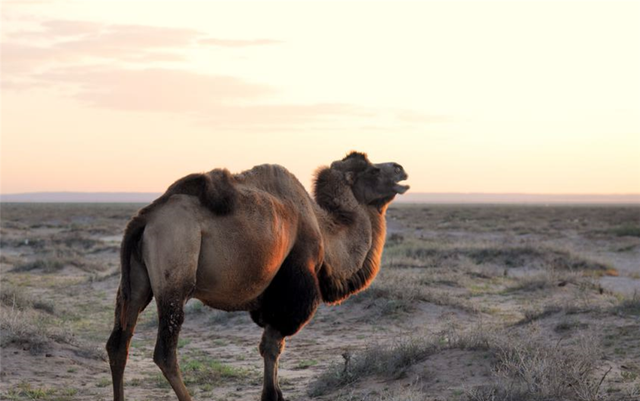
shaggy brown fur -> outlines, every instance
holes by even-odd
[[[255,322],[265,329],[259,349],[265,364],[262,401],[283,401],[277,378],[278,361],[287,337],[296,333],[310,320],[320,302],[336,303],[369,286],[378,273],[385,235],[385,210],[396,194],[404,192],[409,188],[397,182],[408,178],[402,167],[394,163],[371,164],[364,153],[351,152],[347,157],[317,171],[314,188],[315,202],[297,179],[280,165],[262,165],[233,176],[226,170],[216,170],[203,174],[193,174],[176,181],[162,196],[139,212],[127,225],[121,248],[122,275],[117,300],[114,328],[107,344],[112,373],[115,401],[123,400],[123,374],[130,342],[138,315],[155,296],[158,308],[159,326],[154,359],[181,401],[191,400],[180,374],[176,351],[179,332],[184,319],[183,305],[193,296],[211,307],[226,310],[248,310]]]
[[[336,304],[368,287],[376,276],[380,267],[380,261],[384,244],[386,228],[383,212],[374,211],[370,217],[372,226],[372,242],[371,247],[368,252],[360,269],[347,278],[340,278],[333,274],[334,268],[328,260],[324,262],[318,274],[318,279],[323,302],[331,304]]]

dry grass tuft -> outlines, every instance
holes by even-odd
[[[3,348],[12,344],[27,350],[34,355],[39,355],[51,349],[54,343],[72,345],[76,354],[83,357],[98,359],[105,359],[105,354],[101,347],[97,347],[78,340],[65,321],[55,316],[54,304],[49,301],[32,300],[27,294],[10,286],[4,285],[0,297],[0,344]]]
[[[628,223],[627,224],[611,229],[611,233],[619,237],[626,236],[640,237],[640,225]]]
[[[554,346],[545,345],[540,338],[534,337],[534,341],[524,340],[510,341],[498,345],[496,354],[499,361],[496,368],[497,374],[502,379],[496,387],[498,394],[508,395],[512,388],[521,400],[537,400],[560,399],[587,401],[598,399],[601,382],[600,378],[596,375],[601,352],[593,338],[585,337],[577,339],[570,346],[562,347],[558,344]],[[505,400],[514,398],[506,396]]]
[[[20,291],[13,287],[3,284],[2,289],[0,292],[0,304],[1,304],[7,307],[24,311],[30,308],[43,311],[51,314],[55,314],[55,306],[52,301],[49,300],[33,299],[27,296],[24,291]]]
[[[618,305],[614,306],[614,312],[618,314],[625,315],[633,315],[637,316],[640,315],[640,293],[636,292],[630,297],[622,298]]]
[[[39,258],[33,261],[29,262],[25,262],[17,265],[9,271],[15,273],[29,272],[40,269],[45,273],[53,273],[58,272],[71,263],[68,259],[57,256],[52,256],[45,258]]]
[[[71,344],[76,344],[73,334],[68,331],[62,326],[56,324],[52,318],[41,314],[31,308],[21,310],[17,308],[10,308],[3,306],[0,309],[0,320],[2,335],[0,340],[0,344],[4,347],[14,344],[28,350],[35,355],[41,354],[51,347],[52,343]]]
[[[447,349],[480,350],[487,351],[495,361],[493,384],[469,390],[466,395],[468,400],[531,401],[555,400],[594,401],[599,399],[604,367],[600,365],[602,354],[595,340],[590,337],[576,337],[573,341],[549,345],[536,329],[505,331],[478,326],[464,333],[451,330],[434,337],[429,336],[409,339],[387,346],[375,346],[355,355],[343,355],[346,363],[333,365],[314,382],[309,393],[313,396],[325,395],[337,388],[341,388],[372,376],[388,379],[396,378],[416,363],[426,360],[429,356]]]
[[[508,288],[507,292],[523,291],[528,292],[543,290],[567,285],[568,284],[577,284],[584,279],[581,274],[563,271],[550,271],[546,270],[535,274],[519,278],[516,284]]]
[[[414,364],[424,359],[438,350],[438,340],[430,338],[409,338],[390,345],[375,345],[358,354],[354,355],[348,351],[343,354],[344,364],[335,364],[316,379],[311,388],[308,395],[315,396],[325,395],[335,389],[354,383],[371,376],[381,376],[395,379]]]

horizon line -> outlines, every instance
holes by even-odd
[[[395,203],[414,204],[566,204],[640,205],[640,193],[616,194],[586,194],[500,193],[464,192],[416,192],[399,196],[395,199]],[[0,194],[0,203],[138,203],[149,203],[161,196],[163,192],[92,192],[61,191],[57,192],[34,192],[11,194]]]
[[[555,193],[551,192],[490,192],[468,191],[450,191],[442,192],[421,191],[417,192],[411,192],[407,195],[429,194],[427,195],[518,195],[537,196],[541,195],[548,196],[640,196],[640,192],[622,192],[606,193],[584,192],[586,193],[570,192]],[[0,192],[0,196],[32,195],[41,194],[160,194],[165,193],[160,191],[88,191],[66,190],[58,191],[43,191],[21,192],[4,193]]]

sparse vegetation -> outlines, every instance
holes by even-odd
[[[69,261],[58,257],[51,257],[49,258],[41,258],[31,262],[26,262],[18,265],[13,268],[10,272],[28,272],[33,270],[40,269],[45,273],[54,273],[62,270],[65,266],[69,264]]]
[[[236,380],[248,377],[251,373],[246,369],[239,368],[225,364],[204,354],[193,354],[183,359],[181,363],[181,368],[185,381],[185,385],[190,386],[197,386],[206,384],[215,385],[226,380]]]
[[[564,333],[572,331],[578,329],[583,329],[588,327],[588,324],[580,322],[577,318],[569,318],[567,317],[555,326],[554,330],[559,333]]]
[[[586,337],[578,338],[571,344],[563,346],[559,343],[555,346],[544,344],[543,339],[527,336],[526,339],[520,339],[498,346],[496,355],[498,360],[496,368],[498,374],[504,382],[500,382],[494,387],[498,395],[505,400],[513,399],[516,394],[520,400],[535,400],[556,399],[579,400],[598,400],[600,392],[601,376],[597,375],[599,369],[607,366],[600,360],[601,352],[593,339]]]
[[[640,237],[640,225],[638,224],[631,224],[629,223],[612,229],[611,232],[617,236],[621,237],[623,236],[627,236]]]
[[[320,401],[419,401],[436,397],[458,401],[636,400],[640,395],[640,338],[640,292],[620,294],[615,286],[639,282],[640,239],[635,235],[638,207],[397,206],[389,210],[391,228],[383,260],[384,266],[372,287],[336,307],[322,306],[309,328],[288,343],[282,358],[282,385],[294,399],[306,399],[309,391]],[[3,364],[0,399],[23,401],[36,399],[53,401],[111,399],[111,385],[103,348],[113,320],[114,292],[119,280],[118,249],[124,223],[140,205],[2,205],[0,272],[0,341]],[[211,309],[193,299],[185,306],[186,320],[180,341],[182,370],[195,399],[239,399],[260,397],[247,394],[247,388],[261,385],[261,358],[254,346],[261,333],[245,312],[224,312]],[[128,400],[161,398],[169,391],[168,383],[152,361],[158,319],[153,300],[140,319],[132,345],[128,370],[140,372],[124,384]]]
[[[33,399],[31,400],[47,399],[56,392],[54,389],[37,387],[33,386],[27,382],[23,382],[14,388],[8,391],[6,395],[8,399],[13,400],[17,400],[22,398]]]
[[[74,396],[78,395],[78,390],[75,388],[55,388],[34,386],[30,383],[23,381],[3,394],[4,398],[3,399],[14,401],[27,400],[60,401],[71,401],[75,399]]]
[[[72,334],[61,325],[59,320],[44,315],[30,308],[20,309],[3,306],[0,309],[0,321],[2,328],[2,335],[0,342],[3,348],[11,344],[16,344],[23,348],[28,350],[33,354],[41,354],[50,347],[51,343],[72,344],[76,342]]]
[[[100,388],[109,386],[110,384],[111,386],[111,381],[110,379],[105,377],[106,378],[101,378],[96,384],[96,386]]]
[[[530,401],[555,399],[574,400],[597,400],[600,393],[601,376],[596,375],[605,362],[600,361],[601,353],[593,339],[586,337],[577,338],[570,344],[553,346],[546,343],[540,335],[532,331],[521,333],[489,330],[480,326],[466,333],[451,332],[443,336],[414,338],[389,346],[371,347],[361,353],[345,359],[345,366],[335,365],[313,383],[310,395],[315,396],[322,395],[336,388],[341,388],[371,376],[377,376],[388,380],[402,375],[406,370],[436,354],[451,349],[480,350],[488,352],[495,367],[494,384],[468,390],[468,400],[490,399]]]
[[[313,359],[305,359],[307,360],[302,360],[296,365],[294,369],[298,369],[298,370],[302,369],[306,369],[310,367],[315,366],[318,364],[318,361]]]
[[[409,338],[390,345],[371,345],[363,352],[353,355],[349,352],[343,353],[344,363],[333,365],[312,384],[309,394],[313,396],[323,395],[338,388],[351,384],[371,376],[380,376],[390,378],[398,377],[415,363],[424,359],[438,350],[440,346],[439,341],[431,338]]]
[[[55,313],[55,305],[50,300],[42,299],[30,299],[22,292],[11,286],[4,285],[0,294],[0,303],[6,307],[23,311],[31,308],[53,314]]]
[[[532,275],[527,275],[518,280],[516,284],[508,289],[508,291],[535,291],[549,289],[553,287],[564,286],[570,283],[575,284],[582,279],[580,274],[555,271],[543,271]]]
[[[632,296],[628,297],[623,297],[621,301],[614,309],[617,313],[632,315],[636,315],[636,316],[640,315],[640,292],[634,292]]]
[[[380,391],[376,390],[365,391],[363,392],[354,390],[346,394],[341,394],[334,400],[339,401],[422,401],[426,398],[424,392],[419,389],[419,384],[410,384],[409,386],[398,389],[390,390],[384,390]]]
[[[356,302],[370,301],[374,311],[380,317],[395,316],[412,312],[419,302],[427,302],[445,306],[451,306],[470,313],[477,313],[480,309],[467,299],[466,295],[452,295],[449,291],[437,290],[431,286],[424,283],[424,279],[428,276],[430,272],[404,268],[397,268],[392,271],[384,270],[380,273],[378,278],[368,290],[354,297],[350,302]]]
[[[503,266],[507,268],[523,267],[554,270],[583,271],[606,271],[613,268],[610,264],[582,256],[572,251],[537,245],[522,245],[512,246],[501,244],[471,244],[464,246],[456,244],[446,244],[416,241],[410,242],[406,241],[399,245],[387,247],[385,259],[389,266],[435,267],[457,265],[466,258],[479,265],[487,264]]]

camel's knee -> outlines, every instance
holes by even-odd
[[[109,361],[109,364],[112,370],[118,369],[126,363],[126,356],[125,358],[122,351],[123,347],[121,346],[120,335],[112,333],[106,345],[106,349]]]
[[[155,348],[153,358],[156,365],[165,373],[174,371],[177,367],[177,357],[176,353],[177,343],[177,334],[174,342],[174,338],[164,339],[158,338]]]
[[[283,336],[276,330],[270,327],[267,327],[264,332],[261,341],[259,345],[259,352],[263,358],[277,359],[284,350],[285,346],[285,340]]]
[[[164,347],[160,347],[156,346],[156,348],[154,352],[153,359],[155,363],[162,371],[166,373],[174,370],[176,366],[176,357],[172,353],[167,351]]]
[[[119,328],[115,328],[112,332],[106,344],[106,350],[111,361],[117,355],[122,346],[122,340],[124,335],[124,331]]]
[[[267,343],[263,341],[260,343],[259,348],[260,355],[264,358],[277,359],[284,350],[284,339],[280,344],[274,343]]]
[[[116,323],[110,335],[105,347],[108,355],[111,366],[118,366],[125,363],[126,361],[128,350],[128,343],[133,334],[131,330],[126,330],[121,327],[119,323]]]

